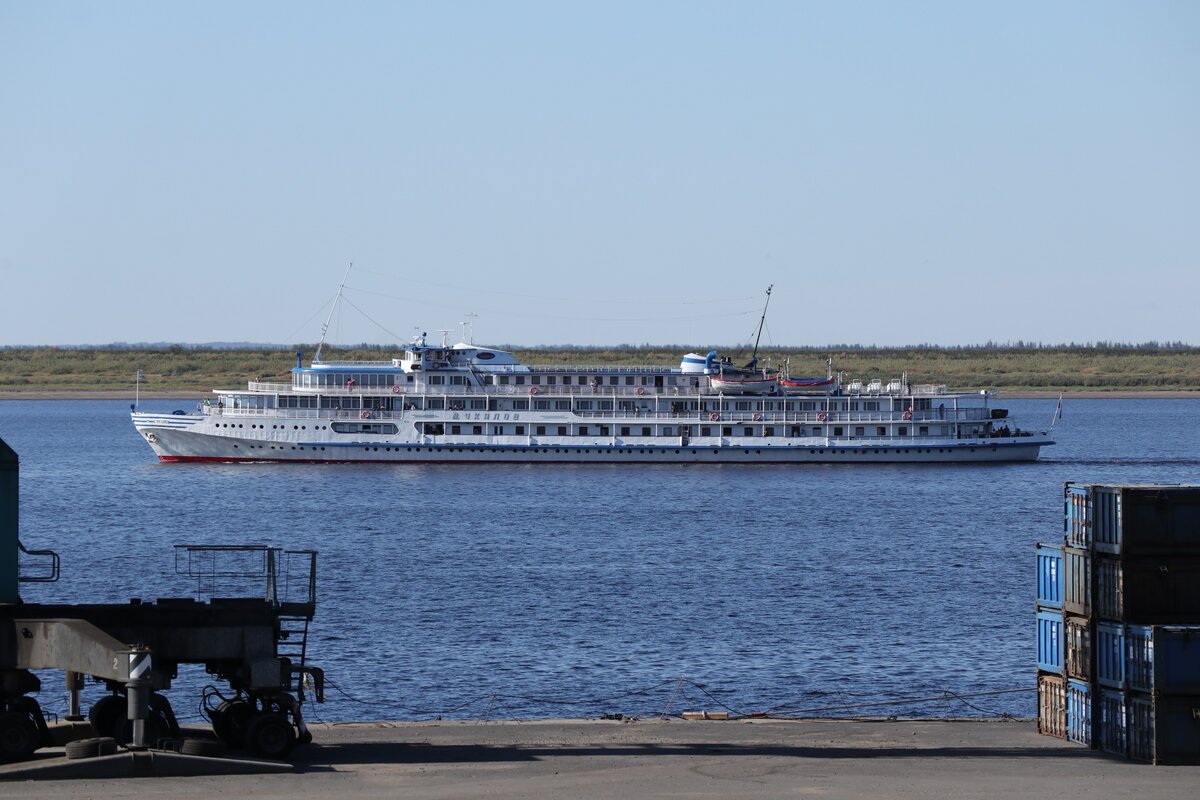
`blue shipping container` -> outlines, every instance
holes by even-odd
[[[1096,737],[1100,749],[1106,752],[1128,757],[1127,718],[1127,693],[1123,691],[1107,689],[1100,691],[1097,711]]]
[[[1036,544],[1037,570],[1037,603],[1040,608],[1061,609],[1063,600],[1063,555],[1061,546]]]
[[[1067,740],[1094,748],[1092,704],[1093,686],[1085,681],[1067,680]]]
[[[1130,757],[1159,765],[1200,765],[1200,695],[1161,696],[1127,693],[1127,738]]]
[[[1064,487],[1065,510],[1064,515],[1064,540],[1066,545],[1073,548],[1090,549],[1092,545],[1091,527],[1089,523],[1090,487],[1086,485],[1075,485],[1069,482]]]
[[[1061,611],[1038,611],[1037,616],[1037,657],[1039,670],[1060,675],[1064,673],[1064,640],[1063,636],[1064,618]]]
[[[1139,625],[1128,626],[1125,669],[1129,688],[1137,691],[1165,695],[1200,695],[1200,625],[1176,626],[1159,626]]]
[[[1075,484],[1069,483],[1064,487],[1065,508],[1064,529],[1066,545],[1113,555],[1200,555],[1200,486]]]
[[[1127,668],[1129,653],[1126,644],[1126,626],[1120,623],[1098,622],[1096,626],[1096,681],[1103,686],[1122,690],[1128,686]]]

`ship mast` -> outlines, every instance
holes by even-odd
[[[329,313],[322,327],[320,340],[313,358],[313,363],[319,363],[321,351],[325,342],[326,333],[334,313],[342,296],[346,281],[353,265],[352,260],[349,264],[334,300]]]
[[[768,307],[773,284],[770,284],[766,291],[766,297],[754,348],[751,360],[747,366],[748,369],[753,370],[757,368],[757,352]]]

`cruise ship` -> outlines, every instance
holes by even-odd
[[[396,359],[374,362],[321,361],[319,349],[307,367],[298,352],[290,383],[250,381],[245,389],[219,389],[192,412],[150,413],[133,409],[133,426],[162,462],[302,462],[339,463],[488,462],[757,464],[943,462],[1019,462],[1036,460],[1041,448],[1052,444],[1051,432],[1022,429],[1004,408],[993,407],[993,392],[949,392],[944,385],[910,384],[905,375],[887,382],[850,380],[829,365],[826,376],[795,378],[751,365],[734,369],[714,352],[685,354],[678,367],[597,365],[540,366],[523,364],[510,352],[468,342],[432,344],[420,335]]]

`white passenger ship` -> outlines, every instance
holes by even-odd
[[[992,408],[990,392],[954,393],[939,385],[910,385],[906,376],[888,383],[847,381],[832,372],[822,378],[798,379],[763,371],[761,380],[732,381],[715,355],[686,354],[679,367],[525,366],[509,352],[468,343],[431,345],[421,336],[399,358],[381,362],[322,362],[318,356],[305,368],[298,352],[291,383],[250,382],[245,390],[219,390],[193,413],[132,413],[133,424],[162,462],[406,462],[753,463],[976,462],[1033,461],[1051,441],[1049,433],[1019,429],[1004,409]]]

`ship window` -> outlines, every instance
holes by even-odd
[[[908,426],[900,426],[898,429],[898,434],[901,436],[908,436]]]
[[[525,426],[515,426],[515,435],[525,435]]]
[[[652,436],[652,431],[650,427],[642,427],[641,432],[642,430],[641,436]]]
[[[611,376],[609,379],[609,383],[611,386],[615,386],[619,384],[619,376]]]
[[[672,427],[668,426],[664,426],[661,431],[661,435],[668,436],[672,435]]]
[[[451,376],[450,381],[451,384],[461,385],[465,384],[465,377],[460,375]]]
[[[452,425],[451,430],[452,435],[461,435],[461,425]]]
[[[524,376],[515,376],[515,385],[524,385],[525,381]]]
[[[763,433],[764,437],[772,437],[775,435],[775,431],[774,427],[764,427]]]
[[[748,426],[744,428],[744,436],[748,437],[753,436],[753,428]]]
[[[813,436],[821,436],[823,433],[823,428],[819,426],[815,426],[813,429]]]
[[[557,382],[557,376],[547,376],[547,385],[555,385]]]
[[[556,400],[555,403],[555,410],[570,410],[571,405],[569,400]]]
[[[634,385],[634,377],[632,376],[626,376],[625,380],[626,386],[630,386]]]
[[[928,426],[920,426],[919,429],[918,435],[924,436],[928,435],[929,431]]]
[[[503,435],[503,426],[493,426],[492,432],[494,436],[498,436]]]
[[[536,426],[536,435],[545,435],[546,431],[546,426]]]
[[[566,436],[568,435],[566,426],[558,426],[558,436]]]
[[[551,401],[547,400],[534,400],[534,410],[549,410]]]
[[[630,435],[630,427],[622,426],[620,429],[620,436],[626,436]]]
[[[536,385],[540,385],[541,381],[541,376],[534,375],[536,376],[531,376],[530,380],[531,384]]]
[[[609,400],[603,400],[597,401],[596,408],[599,410],[613,410],[613,401]]]
[[[529,406],[529,400],[514,400],[512,403],[512,408],[515,410],[528,410]]]
[[[887,431],[886,427],[882,426],[877,426],[877,436],[887,436]]]
[[[609,426],[600,426],[600,436],[610,436],[610,430]]]
[[[471,399],[469,402],[469,407],[474,410],[486,409],[487,405],[487,401],[484,399]]]
[[[711,428],[701,426],[701,436],[711,436]]]
[[[732,436],[732,426],[723,426],[722,429],[722,436]]]
[[[865,426],[855,426],[855,436],[865,436]]]
[[[444,376],[436,375],[429,375],[428,378],[428,382],[432,385],[441,385],[445,383]]]
[[[572,381],[570,376],[563,376],[562,381],[563,385],[570,385]]]
[[[579,400],[576,404],[578,410],[586,410],[584,411],[592,410],[593,406],[592,401],[588,400]]]
[[[589,430],[587,426],[579,426],[579,436],[586,436],[589,434]]]
[[[490,360],[495,358],[495,354],[490,352],[478,352],[475,357],[479,360]]]
[[[499,381],[500,385],[505,385],[509,384],[509,376],[500,376]]]
[[[483,434],[483,425],[475,425],[472,430],[473,434],[478,436]]]
[[[841,426],[835,426],[833,430],[833,436],[844,436],[844,428]]]

